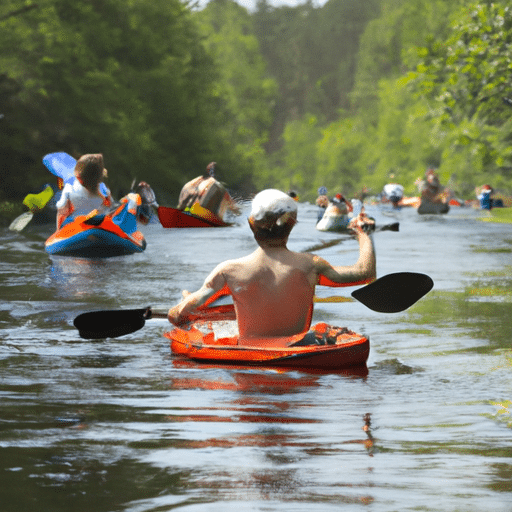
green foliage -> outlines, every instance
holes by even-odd
[[[442,160],[442,166],[458,176],[455,184],[464,195],[475,186],[489,181],[496,187],[512,187],[512,167],[511,106],[505,103],[512,88],[512,61],[510,52],[512,48],[512,9],[498,2],[467,5],[456,13],[448,37],[441,41],[431,41],[429,45],[419,49],[418,53],[421,58],[415,75],[414,90],[436,106],[435,119],[445,130]]]
[[[339,119],[322,126],[320,122],[310,130],[310,138],[315,141],[319,129],[323,131],[324,137],[321,144],[314,149],[316,168],[309,176],[314,176],[306,190],[301,190],[301,196],[311,198],[319,184],[330,184],[348,194],[354,194],[364,185],[377,194],[386,182],[393,180],[403,184],[407,194],[416,194],[415,181],[429,167],[437,167],[442,181],[462,197],[473,198],[475,186],[489,181],[494,187],[512,190],[511,102],[511,9],[501,2],[475,4],[462,0],[381,0],[379,17],[368,21],[360,42],[355,82],[350,95],[352,102],[350,110],[339,112]],[[280,154],[293,153],[308,136],[303,131],[294,140],[288,127],[283,132],[288,135]],[[289,169],[274,169],[273,176],[290,176]]]
[[[258,41],[255,37],[251,19],[247,11],[232,0],[212,0],[204,10],[195,15],[200,24],[204,45],[207,51],[213,58],[216,64],[217,76],[213,79],[209,77],[207,81],[217,105],[216,117],[220,122],[217,127],[217,145],[214,154],[224,153],[223,158],[215,156],[225,171],[238,170],[230,181],[240,187],[247,187],[247,183],[263,164],[264,146],[268,140],[268,133],[272,120],[272,110],[275,103],[277,88],[276,81],[269,76],[266,63],[261,55]],[[223,173],[219,179],[225,179]]]
[[[236,97],[245,98],[251,93],[248,87],[225,91],[219,95],[224,68],[210,45],[206,44],[192,12],[178,0],[46,0],[27,11],[17,11],[15,0],[7,0],[0,9],[0,95],[4,118],[0,120],[0,135],[4,146],[0,171],[1,189],[7,197],[23,197],[28,189],[51,179],[40,161],[45,153],[64,150],[76,156],[88,152],[103,152],[109,172],[109,184],[118,195],[126,192],[133,178],[144,179],[152,184],[162,197],[176,197],[184,181],[204,171],[207,163],[213,159],[230,162],[234,176],[241,176],[247,160],[240,147],[249,144],[250,139],[258,149],[265,136],[263,125],[269,123],[267,114],[255,104],[251,110],[236,104]],[[255,72],[246,78],[246,85],[252,80],[253,96],[258,101],[262,90],[260,76]],[[239,118],[238,127],[228,134],[235,109]],[[251,70],[258,56],[254,46],[252,59],[244,71]],[[267,91],[266,102],[273,85],[267,80],[262,89]],[[226,108],[227,101],[233,101],[236,105]],[[229,183],[231,176],[227,175],[223,179]]]
[[[231,0],[212,0],[202,11],[180,0],[33,0],[5,0],[0,7],[0,115],[1,160],[0,165],[0,198],[20,198],[52,179],[40,162],[44,153],[64,150],[76,156],[86,152],[103,152],[115,196],[126,192],[134,177],[151,182],[162,205],[174,201],[183,183],[202,172],[209,161],[218,161],[219,176],[229,187],[247,193],[255,188],[272,187],[297,190],[303,200],[314,200],[318,186],[326,185],[331,193],[357,194],[364,185],[377,194],[389,180],[402,182],[407,194],[416,194],[414,182],[430,165],[439,169],[441,180],[464,198],[474,198],[474,186],[487,182],[502,191],[512,190],[512,10],[505,1],[435,0],[330,0],[320,8],[309,1],[295,7],[273,7],[265,0],[260,0],[253,14]]]

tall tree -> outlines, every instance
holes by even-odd
[[[493,181],[495,185],[512,187],[512,139],[511,130],[512,80],[510,72],[512,65],[510,50],[512,46],[512,10],[508,4],[497,2],[470,3],[458,11],[453,18],[450,34],[443,39],[431,40],[429,45],[418,50],[422,59],[411,78],[416,91],[438,106],[433,112],[437,122],[441,124],[446,134],[445,158],[466,192],[471,183]]]
[[[252,186],[252,175],[261,168],[265,153],[264,146],[268,139],[268,131],[272,121],[272,112],[277,91],[276,82],[268,75],[266,63],[261,55],[258,41],[255,36],[252,21],[248,11],[232,0],[212,0],[205,9],[196,14],[196,19],[200,24],[205,47],[214,60],[217,73],[215,77],[205,77],[205,81],[216,101],[218,123],[217,130],[217,146],[210,156],[219,162],[220,179],[225,179],[231,172],[231,180],[240,189],[250,190]]]
[[[17,179],[6,186],[12,171],[43,180],[49,176],[40,163],[44,152],[64,150],[77,156],[86,152],[103,152],[109,169],[109,185],[125,193],[134,176],[142,178],[176,196],[184,180],[183,169],[202,170],[217,142],[217,128],[222,126],[214,108],[216,99],[203,77],[216,75],[213,62],[203,45],[191,13],[179,0],[83,0],[41,0],[32,10],[8,17],[15,4],[14,0],[7,0],[0,10],[0,62],[3,73],[0,88],[6,99],[5,117],[0,124],[3,138],[2,181],[1,185],[9,195],[23,195],[30,182]]]

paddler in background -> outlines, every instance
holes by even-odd
[[[195,178],[184,185],[179,196],[177,209],[181,210],[190,211],[194,214],[193,208],[196,203],[213,213],[222,220],[227,210],[236,214],[240,213],[240,209],[223,185],[215,179],[215,170],[216,162],[210,162],[206,168],[206,174]]]
[[[183,292],[183,300],[168,312],[168,320],[177,326],[186,321],[186,317],[194,312],[216,293],[226,288],[233,298],[240,338],[249,343],[251,338],[288,336],[305,333],[310,327],[313,311],[313,301],[316,285],[320,283],[329,285],[344,284],[360,284],[370,282],[376,278],[376,261],[372,238],[364,230],[368,220],[363,212],[351,221],[350,226],[359,244],[359,257],[356,263],[350,266],[333,266],[325,260],[313,254],[292,252],[287,247],[288,237],[297,220],[297,203],[285,193],[274,189],[261,191],[254,197],[248,222],[259,247],[251,255],[219,264],[206,279],[200,289],[193,293]]]
[[[422,198],[433,203],[441,203],[445,204],[449,201],[451,193],[441,185],[437,174],[434,169],[430,168],[425,172],[425,177],[422,181],[419,177],[415,183],[417,185]]]
[[[318,196],[315,202],[318,207],[319,207],[317,217],[317,222],[321,220],[329,203],[329,199],[327,195],[327,188],[324,186],[322,186],[317,189]]]
[[[487,184],[480,187],[475,188],[475,193],[479,202],[481,209],[491,210],[492,208],[499,207],[503,207],[503,200],[494,198],[494,189],[489,185]]]
[[[403,198],[404,192],[404,188],[402,185],[395,183],[387,183],[383,188],[381,195],[381,199],[383,203],[388,202],[392,204],[394,208],[400,208],[400,203]]]
[[[141,181],[134,190],[135,193],[139,194],[141,201],[141,205],[137,209],[137,219],[140,223],[145,225],[149,223],[154,216],[159,206],[156,200],[156,197],[154,192],[150,185],[146,181]]]
[[[65,184],[60,198],[56,204],[57,212],[57,229],[78,215],[86,215],[97,208],[99,213],[106,213],[113,203],[113,200],[109,189],[104,185],[100,187],[107,173],[105,168],[102,154],[84,154],[76,163],[74,171],[75,179],[72,184],[68,183]]]
[[[338,193],[331,201],[328,206],[325,213],[333,215],[347,215],[353,211],[353,207],[351,202],[346,200],[342,194]]]

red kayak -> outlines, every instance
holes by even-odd
[[[233,305],[210,308],[202,315],[198,315],[190,324],[165,333],[164,336],[171,340],[170,346],[173,353],[198,362],[224,364],[312,369],[342,369],[365,365],[369,355],[369,339],[346,328],[333,327],[323,323],[316,324],[306,333],[285,337],[239,339],[237,334],[229,334],[229,331],[236,331],[236,322],[229,322],[235,318]],[[228,329],[228,335],[218,332]]]
[[[164,228],[180,228],[203,227],[224,227],[232,225],[225,222],[220,218],[205,208],[200,208],[198,204],[195,204],[190,211],[184,211],[170,207],[158,206],[158,215],[160,222]]]

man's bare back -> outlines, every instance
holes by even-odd
[[[208,276],[200,289],[191,294],[185,293],[182,301],[169,311],[169,321],[178,325],[216,293],[227,285],[233,298],[238,324],[240,338],[288,336],[302,333],[308,330],[312,317],[315,288],[321,276],[335,283],[348,283],[363,282],[375,278],[375,257],[371,238],[357,225],[363,223],[360,216],[352,222],[360,245],[360,255],[355,265],[334,267],[325,260],[312,254],[292,252],[286,246],[289,231],[295,222],[297,206],[289,219],[290,225],[284,236],[261,239],[261,233],[272,228],[272,222],[261,223],[252,228],[259,246],[252,254],[242,258],[221,263]],[[291,203],[285,203],[292,208]]]

